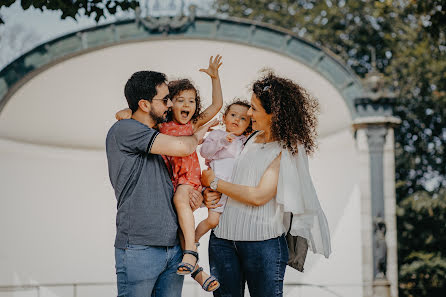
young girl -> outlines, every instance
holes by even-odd
[[[164,156],[167,167],[171,174],[172,181],[175,191],[173,200],[178,216],[179,224],[184,237],[183,259],[177,268],[177,274],[184,275],[192,273],[192,277],[202,285],[203,289],[210,292],[216,290],[220,285],[216,278],[205,273],[202,268],[197,265],[198,259],[197,247],[195,243],[195,225],[193,212],[189,203],[189,193],[191,186],[197,190],[201,190],[201,184],[200,179],[201,175],[199,162],[196,152],[186,157],[178,157]],[[222,93],[218,70],[221,65],[222,56],[218,55],[215,58],[211,57],[209,61],[209,68],[198,70],[204,72],[210,76],[212,80],[212,104],[202,112],[200,98],[198,91],[189,80],[185,79],[172,81],[168,84],[170,96],[172,99],[173,106],[167,123],[162,124],[160,128],[160,133],[176,136],[183,136],[192,135],[196,129],[210,121],[219,111],[222,107],[223,101]],[[119,119],[127,118],[131,117],[131,111],[127,109],[119,112],[116,116]]]
[[[215,173],[216,177],[230,182],[235,159],[241,153],[247,135],[251,132],[250,117],[247,115],[250,105],[247,101],[237,99],[226,107],[223,117],[223,122],[226,128],[226,132],[222,130],[214,130],[207,136],[200,149],[201,156],[205,158],[207,164]],[[222,196],[219,202],[220,206],[216,208],[208,210],[208,217],[199,224],[195,231],[195,241],[198,242],[201,237],[211,229],[215,228],[218,225],[220,216],[224,209],[227,198],[226,194]]]

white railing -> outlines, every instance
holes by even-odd
[[[24,296],[29,297],[59,296],[56,291],[64,290],[63,297],[84,297],[116,296],[116,282],[93,282],[89,283],[83,282],[81,283],[68,283],[46,284],[37,284],[0,286],[0,297],[20,297]],[[294,297],[296,294],[291,295],[293,290],[297,288],[308,287],[314,287],[326,292],[331,296],[336,297],[344,297],[331,288],[339,286],[346,287],[358,287],[358,284],[338,285],[327,285],[303,283],[286,282],[284,285],[284,296],[289,297]],[[183,289],[183,296],[199,296],[201,292],[201,288],[191,281],[185,281]],[[91,291],[96,291],[95,296],[91,296]]]

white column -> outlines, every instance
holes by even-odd
[[[356,133],[357,148],[359,153],[360,165],[360,181],[361,203],[361,225],[360,229],[361,231],[362,251],[363,297],[373,297],[373,249],[372,237],[373,229],[372,231],[371,189],[370,165],[369,148],[365,129],[358,129]]]
[[[386,238],[387,248],[387,278],[391,285],[391,297],[398,297],[398,272],[397,249],[397,240],[396,217],[396,204],[395,181],[395,164],[394,141],[394,132],[393,128],[389,128],[384,147],[384,153],[383,157],[384,163],[383,171],[384,179],[384,192],[385,214],[385,220],[387,228]]]

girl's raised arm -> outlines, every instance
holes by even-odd
[[[218,70],[222,64],[221,60],[223,56],[217,55],[214,59],[211,55],[209,62],[209,67],[206,69],[201,69],[198,71],[204,72],[210,76],[212,81],[212,104],[208,107],[200,114],[196,123],[194,123],[194,130],[205,124],[213,118],[220,110],[222,108],[223,102],[222,90],[219,75]]]

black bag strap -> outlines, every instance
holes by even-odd
[[[291,211],[290,216],[290,225],[288,229],[287,233],[289,233],[291,229],[293,217],[293,213]]]
[[[246,140],[243,145],[245,146],[251,138],[259,132],[261,131],[257,130],[255,131],[249,135],[247,139]]]

